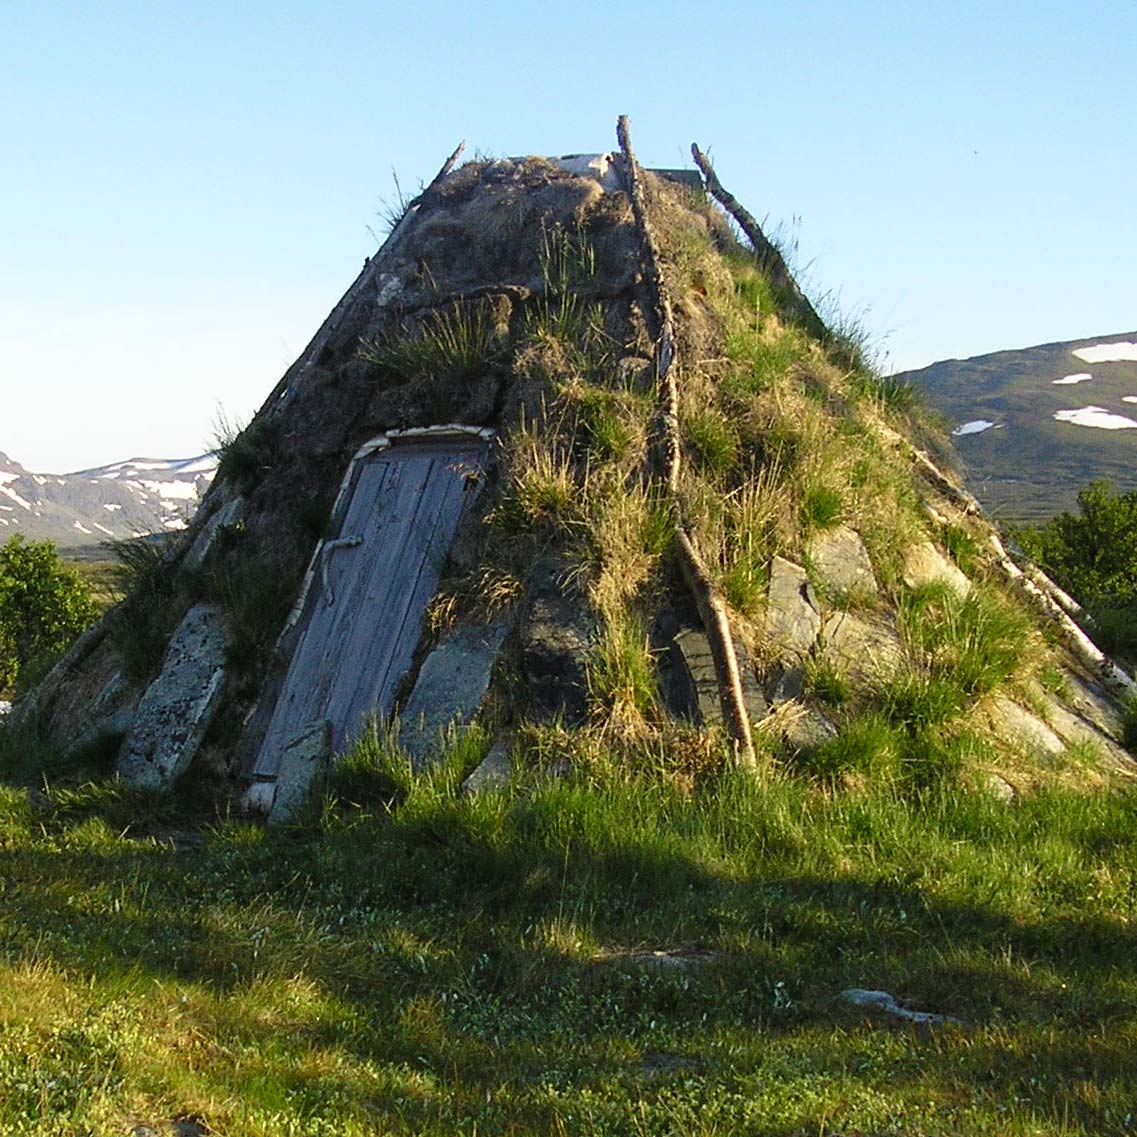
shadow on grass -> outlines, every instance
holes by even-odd
[[[992,1111],[1008,1101],[1019,1112],[1099,1132],[1113,1124],[1129,1077],[1137,990],[1137,961],[1127,917],[1080,913],[1076,898],[1045,917],[982,903],[953,902],[911,861],[850,848],[847,868],[831,874],[801,871],[802,853],[774,840],[737,863],[664,839],[557,814],[558,795],[502,804],[509,825],[493,825],[459,802],[410,816],[356,810],[312,828],[270,831],[228,822],[206,833],[199,847],[181,848],[121,835],[121,792],[108,784],[79,802],[37,802],[0,847],[0,944],[10,966],[45,962],[83,983],[145,1001],[156,986],[178,1010],[178,1028],[229,1055],[204,1077],[221,1098],[239,1092],[265,1105],[399,1117],[408,1127],[447,1126],[475,1110],[485,1133],[515,1126],[571,1132],[716,1132],[751,1123],[757,1082],[813,1087],[762,1133],[825,1131],[835,1101],[869,1101],[885,1084],[901,1110],[944,1096]],[[849,986],[886,989],[911,1006],[960,1016],[971,1028],[918,1034],[904,1024],[867,1018],[836,998]],[[700,948],[689,965],[654,964],[623,949]],[[250,1081],[234,1055],[257,1055],[263,1073]],[[1111,850],[1116,867],[1132,855],[1128,837]],[[872,1118],[869,1104],[849,1108],[849,1125]],[[648,1130],[631,1124],[636,1109],[651,1122]],[[369,1070],[354,1083],[340,1068]],[[660,1070],[644,1056],[664,1055]]]

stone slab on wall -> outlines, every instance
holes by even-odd
[[[502,621],[489,625],[461,624],[447,632],[423,662],[413,689],[400,716],[399,744],[409,754],[416,769],[421,769],[440,753],[450,732],[468,727],[478,714],[487,691],[492,669],[508,628]]]
[[[707,725],[722,725],[724,720],[714,660],[708,638],[701,629],[687,628],[675,634],[674,644],[690,687],[694,707],[701,722]],[[743,698],[749,718],[755,723],[762,720],[768,712],[767,703],[754,675],[754,671],[744,648],[736,642],[735,647],[741,677]]]
[[[159,789],[169,788],[190,766],[218,706],[224,682],[226,637],[222,611],[214,605],[198,604],[185,613],[167,648],[160,672],[142,696],[117,758],[116,773],[131,785]]]

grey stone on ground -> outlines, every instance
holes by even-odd
[[[992,724],[997,735],[1007,743],[1038,759],[1045,760],[1056,758],[1064,752],[1065,746],[1061,739],[1050,727],[1034,714],[1004,695],[1000,694],[993,699],[990,709]]]
[[[912,1010],[900,1004],[893,995],[884,991],[855,988],[850,988],[840,992],[839,999],[861,1008],[878,1011],[918,1024],[929,1025],[945,1025],[964,1026],[963,1020],[948,1015]]]
[[[809,754],[837,736],[839,732],[836,726],[819,710],[806,704],[797,702],[788,702],[779,707],[777,722],[786,745],[794,753]]]
[[[512,760],[509,746],[501,742],[497,742],[491,748],[481,762],[462,783],[461,791],[464,795],[485,791],[495,791],[507,788],[512,777]]]
[[[466,729],[477,716],[488,688],[491,672],[507,630],[505,623],[500,621],[489,625],[460,624],[447,632],[423,662],[413,689],[400,715],[399,744],[410,757],[415,768],[421,770],[442,751],[450,731]]]
[[[971,583],[965,574],[928,540],[909,547],[904,554],[903,577],[904,583],[913,588],[933,583],[944,583],[961,599],[967,596],[971,588]]]
[[[205,523],[195,538],[190,548],[183,558],[181,568],[192,571],[200,568],[208,556],[221,532],[226,527],[236,524],[243,517],[244,499],[239,497],[228,502],[216,511]]]
[[[531,701],[526,711],[532,718],[548,718],[559,715],[567,725],[579,725],[587,716],[587,661],[590,650],[590,625],[585,597],[563,583],[565,568],[550,561],[536,571],[529,607],[520,631],[521,665]]]
[[[807,545],[807,554],[816,580],[824,592],[832,597],[855,597],[873,600],[878,596],[878,588],[871,562],[860,535],[845,525],[813,535]]]
[[[784,669],[773,689],[771,696],[771,702],[775,708],[785,703],[803,698],[805,693],[805,678],[804,669],[800,666],[791,666]]]
[[[283,750],[277,775],[275,795],[268,821],[275,824],[289,821],[310,799],[313,791],[322,781],[330,765],[331,755],[331,722],[325,719],[311,725],[288,741]]]
[[[995,799],[1005,804],[1011,804],[1016,799],[1016,791],[1013,785],[1000,775],[991,771],[983,773],[982,785]]]
[[[858,686],[874,686],[892,679],[900,673],[905,661],[904,646],[890,617],[880,613],[862,613],[838,612],[826,621],[822,634],[821,659],[827,663],[840,675]]]
[[[116,771],[125,781],[141,787],[168,788],[190,765],[218,706],[224,682],[226,637],[223,614],[218,607],[200,603],[187,611],[169,643],[159,674],[143,695],[118,755]]]
[[[706,725],[721,725],[724,720],[715,664],[708,638],[701,629],[685,628],[674,637],[674,645],[691,691],[691,699],[700,721]],[[744,704],[752,722],[761,721],[769,710],[757,681],[748,654],[743,646],[735,641],[735,650],[740,672]]]
[[[817,598],[804,568],[776,555],[772,560],[765,618],[767,637],[783,659],[792,660],[804,658],[811,650],[821,626],[821,618]]]

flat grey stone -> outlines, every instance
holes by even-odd
[[[512,762],[510,748],[503,743],[499,742],[493,745],[482,761],[462,783],[461,792],[467,794],[488,791],[502,790],[508,787],[512,776]]]
[[[991,705],[991,716],[994,728],[1000,738],[1030,755],[1043,760],[1055,758],[1064,752],[1065,746],[1061,738],[1041,719],[1001,693],[995,697]]]
[[[721,725],[724,720],[713,654],[706,634],[701,629],[685,628],[674,637],[674,643],[691,686],[699,721],[706,725]],[[755,678],[754,671],[745,648],[736,641],[734,645],[740,673],[744,705],[752,722],[758,722],[766,716],[768,709],[765,698]]]
[[[818,603],[808,576],[803,568],[779,556],[772,559],[765,620],[767,636],[784,660],[799,660],[809,653],[822,626]]]
[[[795,753],[809,754],[837,736],[839,732],[837,727],[820,711],[805,704],[785,703],[779,710],[781,721],[783,738],[788,748]]]
[[[960,599],[966,597],[971,588],[971,583],[965,574],[928,540],[909,547],[905,552],[902,577],[905,584],[912,588],[934,583],[946,584]]]
[[[268,821],[274,824],[288,821],[309,801],[314,788],[322,781],[330,765],[331,751],[331,724],[327,719],[314,724],[288,741],[283,749],[276,782],[276,790]]]
[[[507,630],[503,621],[486,626],[461,624],[448,631],[422,664],[413,689],[400,716],[399,744],[409,755],[415,768],[421,770],[444,749],[449,731],[467,728],[479,712],[488,687],[491,671]]]
[[[159,674],[143,695],[118,755],[116,771],[124,780],[135,786],[164,789],[172,785],[192,762],[218,705],[225,677],[225,629],[222,611],[214,605],[199,604],[187,611],[169,643]]]
[[[845,526],[838,527],[815,535],[807,543],[807,553],[814,577],[824,592],[833,598],[854,596],[868,600],[876,600],[878,588],[870,560],[860,535],[854,530]]]
[[[929,1012],[916,1011],[903,1006],[889,992],[856,988],[850,988],[841,992],[839,998],[857,1007],[879,1011],[913,1023],[929,1025],[965,1025],[962,1020],[952,1016]]]
[[[243,515],[244,499],[239,497],[229,501],[215,512],[206,522],[195,538],[190,548],[183,558],[181,567],[192,572],[201,567],[223,529],[240,521]]]
[[[803,699],[805,692],[805,678],[804,669],[800,666],[792,666],[786,668],[778,679],[771,696],[771,701],[774,707],[778,707],[788,702]]]
[[[564,578],[569,566],[556,562],[547,562],[536,570],[530,603],[520,631],[521,667],[531,700],[527,712],[534,720],[560,716],[567,726],[584,722],[588,709],[587,665],[590,653],[591,622],[586,599],[576,591],[565,587]]]
[[[1017,795],[1014,787],[1005,779],[996,773],[987,771],[983,776],[983,785],[996,800],[1005,804],[1013,803]]]
[[[90,706],[90,725],[64,749],[64,758],[71,758],[103,739],[116,735],[124,736],[132,723],[138,702],[137,695],[131,696],[121,671],[116,669]]]
[[[886,682],[899,674],[905,662],[904,646],[890,618],[880,613],[862,613],[838,612],[826,621],[822,634],[821,658],[840,675],[859,687],[872,687]]]

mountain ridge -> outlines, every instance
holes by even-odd
[[[962,359],[948,359],[894,376],[911,383],[925,395],[929,404],[947,418],[972,491],[995,518],[1012,523],[1043,521],[1061,511],[1075,509],[1078,490],[1092,480],[1107,479],[1119,490],[1137,489],[1137,330],[1004,350]]]
[[[51,540],[61,547],[78,548],[159,532],[171,532],[184,528],[217,470],[217,457],[213,453],[175,459],[139,457],[62,474],[35,473],[0,450],[0,541],[18,533],[34,540]]]

